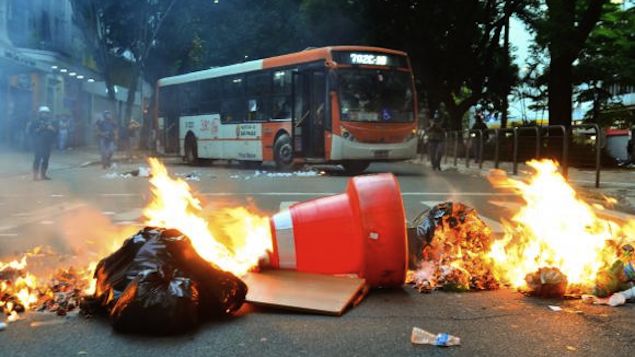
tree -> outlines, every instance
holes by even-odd
[[[469,108],[483,100],[500,103],[500,98],[508,95],[510,86],[514,83],[517,77],[517,68],[509,62],[501,42],[503,29],[509,19],[521,6],[523,0],[469,0],[452,0],[442,1],[425,0],[400,2],[375,1],[371,18],[382,19],[383,24],[379,26],[376,36],[380,44],[404,49],[412,56],[412,63],[422,91],[430,109],[434,110],[443,102],[450,117],[450,128],[454,130],[461,129],[462,118]]]
[[[543,2],[538,2],[532,15],[526,17],[527,21],[536,33],[536,43],[541,47],[547,50],[549,54],[549,66],[547,70],[549,117],[549,124],[570,126],[572,118],[573,76],[573,64],[585,47],[589,35],[602,15],[604,6],[609,0],[546,0]]]
[[[600,115],[602,111],[610,108],[615,113],[616,106],[611,101],[614,97],[615,92],[610,90],[613,87],[635,85],[635,7],[623,11],[620,5],[607,3],[605,12],[587,40],[588,45],[580,53],[579,62],[574,68],[574,84],[581,88],[577,97],[578,102],[592,102],[592,108],[586,116],[591,122],[611,125],[610,118],[615,116],[619,121],[622,116],[608,115]],[[608,118],[609,122],[605,122]]]
[[[81,29],[85,44],[93,55],[99,71],[103,77],[107,90],[107,94],[113,106],[113,113],[117,113],[114,109],[115,97],[115,82],[113,78],[113,70],[116,64],[115,57],[111,51],[109,37],[108,38],[109,26],[104,16],[111,2],[109,1],[79,0],[70,0],[73,10],[73,16],[77,26]]]

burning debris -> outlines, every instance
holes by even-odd
[[[442,289],[452,291],[483,290],[497,289],[499,285],[493,274],[491,261],[487,255],[493,241],[491,231],[479,217],[475,210],[463,204],[455,202],[445,202],[423,212],[413,220],[416,231],[414,249],[410,259],[416,267],[416,271],[409,272],[408,282],[413,283],[420,292],[429,292],[436,289]]]
[[[619,247],[633,241],[635,237],[635,225],[632,221],[623,225],[598,217],[591,206],[579,198],[574,190],[558,172],[558,165],[551,160],[534,161],[527,162],[537,172],[525,182],[498,176],[491,180],[495,187],[511,188],[520,194],[526,203],[520,209],[512,218],[510,222],[504,222],[505,234],[503,238],[494,242],[489,255],[493,261],[496,275],[499,280],[515,288],[542,296],[579,295],[593,290],[597,282],[602,285],[601,271],[611,266],[619,257]],[[614,293],[617,286],[612,286],[606,293]]]
[[[39,256],[40,248],[26,254],[19,261],[15,260],[6,264],[0,263],[0,311],[7,316],[9,322],[19,319],[19,314],[30,310],[55,313],[60,316],[64,316],[78,307],[83,291],[89,288],[91,270],[77,270],[73,268],[59,269],[47,280],[40,279],[27,271],[28,259]]]
[[[259,261],[272,247],[269,218],[252,213],[244,207],[219,209],[210,216],[204,214],[200,202],[192,194],[186,182],[169,176],[165,167],[157,159],[150,159],[153,198],[144,211],[147,225],[160,228],[148,228],[133,236],[116,252],[103,260],[96,272],[94,264],[83,271],[71,268],[57,271],[50,279],[39,279],[27,270],[27,260],[38,254],[39,250],[26,254],[23,258],[5,264],[0,262],[0,310],[12,321],[19,318],[18,314],[27,311],[50,311],[62,316],[82,305],[83,312],[90,314],[103,306],[110,314],[115,328],[122,331],[142,331],[152,333],[168,333],[185,330],[195,325],[200,318],[230,314],[240,307],[245,298],[246,286],[237,276],[241,276],[258,265]]]
[[[199,320],[229,315],[238,310],[245,300],[247,287],[241,280],[230,273],[223,271],[202,259],[194,249],[191,240],[178,231],[159,228],[145,228],[125,242],[120,249],[108,257],[99,262],[95,274],[97,281],[95,295],[86,298],[82,306],[84,313],[93,313],[100,307],[107,311],[114,328],[122,332],[165,334],[182,332],[195,327]]]

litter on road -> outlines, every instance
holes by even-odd
[[[422,344],[439,346],[444,347],[453,346],[457,346],[461,344],[461,339],[458,337],[450,335],[446,333],[441,333],[435,334],[422,329],[417,327],[413,327],[411,335],[411,344]]]

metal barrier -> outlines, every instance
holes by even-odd
[[[531,131],[535,133],[535,154],[534,158],[538,159],[541,155],[542,140],[543,136],[542,131],[549,133],[556,131],[562,132],[562,155],[560,163],[563,177],[568,179],[569,159],[569,138],[571,129],[594,128],[596,136],[595,145],[595,166],[596,174],[595,187],[600,187],[601,155],[601,139],[600,141],[601,129],[597,124],[583,124],[579,125],[572,125],[569,130],[565,125],[557,125],[529,127],[502,128],[482,130],[476,130],[456,131],[446,132],[446,143],[453,139],[453,146],[454,166],[458,166],[459,140],[459,135],[463,140],[463,145],[465,152],[465,166],[469,169],[470,161],[470,154],[472,150],[473,139],[472,134],[478,137],[479,142],[478,153],[478,165],[482,170],[484,158],[484,133],[494,132],[494,142],[495,146],[494,157],[494,167],[498,169],[500,165],[501,135],[508,133],[513,133],[512,171],[514,175],[518,175],[519,133],[523,131]],[[447,164],[450,153],[447,145],[445,151],[445,163]]]
[[[578,125],[572,125],[571,129],[581,128],[579,129],[588,128],[593,128],[595,131],[595,147],[596,161],[595,165],[596,173],[595,187],[599,189],[600,183],[601,159],[601,130],[598,124],[580,124]]]

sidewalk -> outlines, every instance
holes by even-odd
[[[100,164],[100,154],[98,149],[89,147],[62,151],[54,150],[51,154],[49,162],[49,171],[51,172]],[[0,178],[5,178],[26,175],[30,175],[32,172],[33,153],[29,151],[20,151],[9,149],[5,147],[0,147]],[[126,152],[116,152],[113,158],[113,162],[118,162],[141,163],[145,158],[144,152],[135,152],[132,160],[128,160]]]
[[[584,170],[571,167],[569,169],[569,181],[583,199],[590,203],[595,203],[606,204],[605,197],[611,197],[616,199],[617,203],[613,209],[624,212],[635,214],[635,170],[621,169],[603,169],[600,173],[600,188],[595,188],[596,170]],[[455,171],[467,175],[487,177],[494,166],[494,161],[484,161],[482,169],[479,168],[479,164],[472,159],[469,163],[469,169],[466,165],[464,158],[459,158],[455,167],[453,157],[448,157],[447,161],[443,158],[441,167],[446,171]],[[526,178],[534,171],[524,163],[518,163],[518,175],[512,175],[513,167],[512,162],[499,162],[499,169],[505,171],[509,177],[518,178]],[[431,168],[429,160],[420,158],[412,161],[415,163],[426,166]]]

